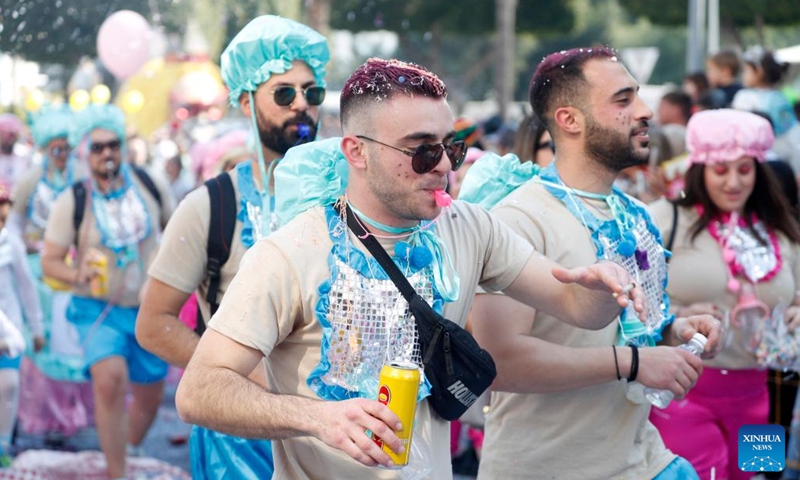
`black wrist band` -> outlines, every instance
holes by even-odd
[[[627,379],[630,383],[636,380],[638,373],[639,361],[638,346],[631,344],[630,346],[632,351],[631,368],[629,377]]]
[[[617,380],[621,380],[622,378],[620,372],[618,361],[618,358],[615,345],[612,345],[613,355],[614,353],[614,359],[616,371]]]

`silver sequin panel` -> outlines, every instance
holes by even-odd
[[[605,250],[604,258],[615,262],[623,266],[645,293],[647,302],[647,320],[646,325],[647,331],[650,335],[658,328],[665,319],[663,315],[664,303],[663,304],[664,283],[667,273],[667,268],[663,248],[649,231],[645,219],[639,218],[633,232],[636,239],[637,249],[646,251],[650,268],[646,270],[640,270],[635,255],[625,257],[615,251],[620,240],[614,240],[600,236]]]
[[[322,377],[325,383],[340,386],[352,391],[359,391],[363,380],[370,377],[377,379],[382,366],[388,361],[404,361],[422,365],[415,321],[408,309],[408,304],[392,281],[367,278],[337,258],[335,262],[337,269],[329,295],[330,301],[328,316],[332,329],[329,349],[327,353],[331,369]],[[425,270],[408,277],[409,282],[426,301],[433,302],[433,293],[430,279]]]
[[[135,188],[127,188],[123,196],[116,198],[102,200],[105,207],[105,216],[103,220],[107,222],[106,227],[108,231],[110,247],[115,248],[121,248],[138,243],[146,237],[148,230],[148,222],[149,216],[144,202],[138,195]],[[98,207],[102,209],[103,205]]]

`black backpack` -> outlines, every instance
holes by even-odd
[[[229,173],[224,173],[204,182],[208,190],[210,203],[210,219],[207,246],[207,274],[210,280],[206,298],[210,308],[210,317],[215,314],[219,306],[217,299],[221,278],[221,268],[227,261],[229,257],[237,218],[237,212],[234,189]],[[205,322],[198,307],[195,331],[199,336],[203,334],[206,327]]]
[[[209,193],[210,205],[210,220],[207,245],[207,273],[211,282],[205,299],[209,302],[212,317],[220,305],[217,300],[221,277],[221,268],[228,260],[232,243],[237,214],[235,196],[232,181],[227,172],[204,182]],[[82,182],[77,182],[72,186],[75,199],[75,209],[73,219],[73,224],[77,233],[83,219],[86,201],[86,185]],[[158,203],[162,207],[162,199],[160,193],[149,175],[141,168],[133,167],[135,174]],[[205,330],[205,322],[198,308],[195,330],[201,336]]]

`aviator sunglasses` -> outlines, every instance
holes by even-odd
[[[290,106],[296,98],[298,89],[293,86],[285,85],[276,87],[272,92],[273,94],[275,103],[279,106]],[[312,106],[317,106],[321,105],[325,97],[326,91],[324,87],[316,85],[314,85],[299,89],[305,97],[307,103]]]
[[[357,138],[373,142],[400,152],[412,158],[412,169],[419,174],[424,174],[433,170],[439,163],[442,157],[443,153],[446,153],[451,162],[453,171],[458,170],[463,163],[466,156],[467,148],[464,141],[451,141],[439,143],[428,143],[417,146],[414,151],[410,151],[398,148],[362,135],[356,135]]]

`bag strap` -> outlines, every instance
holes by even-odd
[[[87,190],[83,181],[79,181],[72,184],[72,189],[74,200],[73,224],[76,234],[76,245],[77,243],[77,238],[83,219],[85,211]]]
[[[416,291],[410,284],[408,280],[374,236],[369,234],[357,219],[349,206],[345,205],[348,226],[356,235],[381,266],[399,290],[408,303],[412,310],[420,311],[434,319],[437,314],[425,299],[418,295]],[[428,364],[435,350],[432,346],[437,345],[440,336],[444,334],[444,345],[448,374],[452,374],[452,358],[450,350],[449,333],[445,331],[443,326],[439,321],[427,348],[422,344],[423,364]],[[414,318],[419,330],[422,319],[414,313]]]
[[[215,314],[219,306],[217,299],[221,281],[221,268],[227,261],[229,257],[236,223],[236,210],[235,193],[229,173],[225,173],[204,182],[209,194],[210,208],[210,219],[207,244],[207,262],[206,269],[209,280],[209,286],[206,296],[210,309],[211,317]],[[198,318],[194,331],[201,336],[205,330],[205,323],[198,308]]]
[[[356,219],[355,215],[347,205],[346,208],[347,222],[349,227],[356,235],[381,266],[400,291],[403,296],[407,301],[409,305],[417,294],[406,278],[385,250],[375,238],[366,231],[361,223]]]
[[[679,211],[677,203],[673,202],[670,202],[672,206],[673,210],[673,216],[671,229],[669,237],[666,244],[666,249],[672,252],[672,246],[673,246],[676,235]]]
[[[132,166],[132,168],[137,177],[145,187],[150,194],[158,203],[159,207],[163,208],[163,202],[160,191],[159,191],[154,182],[150,176],[143,168],[136,166]]]

